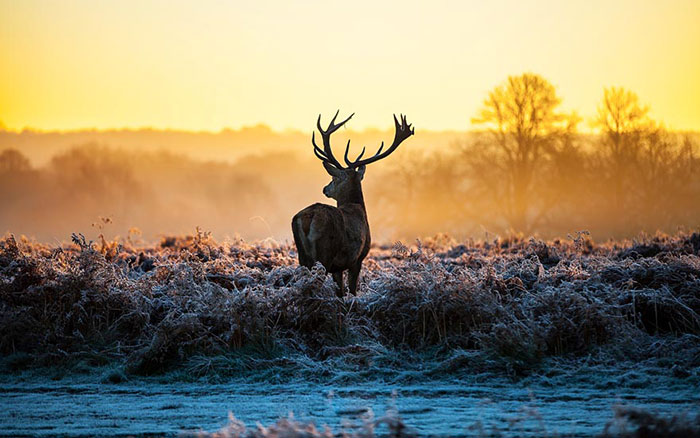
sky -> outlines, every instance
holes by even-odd
[[[528,72],[539,73],[553,83],[563,100],[562,108],[591,118],[606,86],[623,86],[635,91],[652,109],[651,115],[673,129],[700,129],[700,0],[542,1],[314,1],[186,1],[0,0],[0,123],[8,129],[70,130],[144,127],[215,131],[264,123],[276,130],[296,129],[310,132],[319,113],[357,113],[349,125],[352,129],[391,127],[391,113],[406,113],[418,129],[469,129],[487,92],[510,76]]]

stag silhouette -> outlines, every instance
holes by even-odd
[[[344,155],[345,167],[333,156],[329,137],[352,118],[354,113],[340,123],[335,123],[339,110],[324,131],[321,125],[321,114],[318,118],[317,125],[323,144],[323,150],[315,142],[315,131],[311,138],[315,155],[323,162],[323,166],[333,179],[323,190],[324,195],[337,201],[337,207],[320,203],[312,204],[299,212],[292,218],[292,228],[300,265],[310,268],[319,261],[333,277],[338,287],[338,297],[344,297],[344,271],[349,270],[349,289],[351,294],[356,294],[362,262],[369,251],[371,242],[370,231],[361,184],[367,165],[382,159],[394,152],[403,141],[414,134],[414,130],[402,114],[398,120],[394,114],[395,136],[391,145],[383,153],[384,143],[383,141],[376,154],[364,160],[365,147],[353,162],[348,158],[350,141],[348,141]]]

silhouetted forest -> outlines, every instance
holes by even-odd
[[[418,237],[446,233],[457,237],[515,233],[551,238],[588,230],[596,240],[697,227],[700,223],[700,162],[698,134],[670,131],[649,116],[649,110],[632,91],[616,87],[604,89],[596,116],[585,118],[559,111],[561,99],[547,79],[530,73],[510,77],[487,96],[480,112],[472,121],[475,131],[461,133],[422,133],[419,125],[415,138],[403,145],[391,159],[369,169],[363,186],[374,240]],[[281,134],[260,127],[219,133],[174,133],[154,131],[96,132],[65,134],[29,132],[0,134],[0,231],[26,235],[44,241],[66,240],[73,231],[153,240],[160,235],[192,232],[196,226],[212,232],[216,238],[240,236],[247,239],[290,239],[289,222],[294,213],[314,201],[329,202],[320,192],[329,179],[313,155],[309,136],[291,132]],[[361,134],[347,131],[338,134],[353,138],[354,147],[372,146],[392,133],[372,130]],[[595,132],[582,133],[585,124]]]

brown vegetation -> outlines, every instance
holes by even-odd
[[[27,361],[38,365],[78,359],[101,363],[112,359],[128,365],[130,372],[150,374],[181,366],[192,366],[194,375],[213,371],[238,374],[254,369],[288,365],[293,356],[320,364],[344,361],[352,367],[391,362],[396,369],[395,355],[425,355],[437,348],[446,358],[462,350],[472,350],[495,362],[475,362],[465,368],[443,365],[454,372],[494,366],[517,373],[533,370],[546,357],[599,354],[635,360],[671,355],[680,370],[695,370],[700,364],[700,239],[699,234],[655,237],[623,244],[595,245],[583,235],[572,241],[546,242],[516,238],[486,242],[456,242],[444,236],[428,240],[412,249],[399,244],[392,248],[375,248],[368,256],[358,298],[339,299],[323,267],[298,267],[294,250],[289,245],[232,243],[220,244],[201,232],[193,236],[165,239],[156,247],[139,247],[125,241],[91,243],[76,235],[72,245],[52,247],[6,237],[0,245],[0,349],[11,369]],[[228,358],[219,363],[210,357]]]
[[[375,419],[371,411],[355,424],[347,424],[339,431],[334,432],[327,426],[319,428],[312,422],[307,423],[295,420],[293,416],[279,419],[276,423],[265,426],[258,423],[257,428],[249,428],[241,421],[229,413],[229,423],[218,431],[209,433],[201,432],[185,436],[204,438],[330,438],[337,436],[352,438],[374,438],[379,436],[402,437],[408,438],[422,436],[405,424],[397,411],[392,409],[383,416]],[[614,408],[614,418],[608,424],[600,436],[604,438],[695,438],[700,437],[700,415],[690,418],[682,414],[669,417],[663,417],[641,409],[619,406]],[[473,436],[488,436],[497,437],[520,436],[516,431],[481,431]],[[532,432],[547,436],[558,435],[547,431],[542,424],[543,420],[538,413],[526,409],[523,415],[537,418],[540,422],[541,430]],[[511,426],[517,424],[518,419],[514,419]],[[477,420],[475,429],[481,429]]]

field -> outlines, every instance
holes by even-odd
[[[0,1],[0,438],[497,438],[700,438],[700,0],[591,2],[530,0],[424,2],[388,1],[100,1]]]
[[[498,382],[508,388],[559,386],[563,394],[582,382],[602,394],[628,390],[639,404],[654,403],[643,396],[671,388],[679,396],[671,413],[686,409],[691,419],[656,417],[645,412],[618,407],[618,417],[630,419],[630,435],[648,429],[660,436],[688,436],[699,431],[696,390],[700,385],[700,233],[642,236],[635,240],[596,244],[584,233],[549,242],[515,236],[487,241],[457,241],[442,235],[407,246],[401,243],[374,246],[363,266],[358,297],[337,298],[334,283],[319,264],[311,270],[298,266],[294,245],[274,242],[215,241],[199,229],[193,236],[165,237],[157,246],[126,240],[89,242],[81,235],[74,235],[72,244],[50,246],[8,236],[0,242],[0,345],[6,394],[37,382],[82,378],[120,385],[146,382],[217,385],[228,382],[255,386],[256,382],[282,385],[359,386],[372,382],[399,389],[434,381],[441,384]],[[286,420],[268,431],[271,435],[290,433],[307,425]],[[244,431],[235,422],[221,434],[264,434],[255,430]]]

